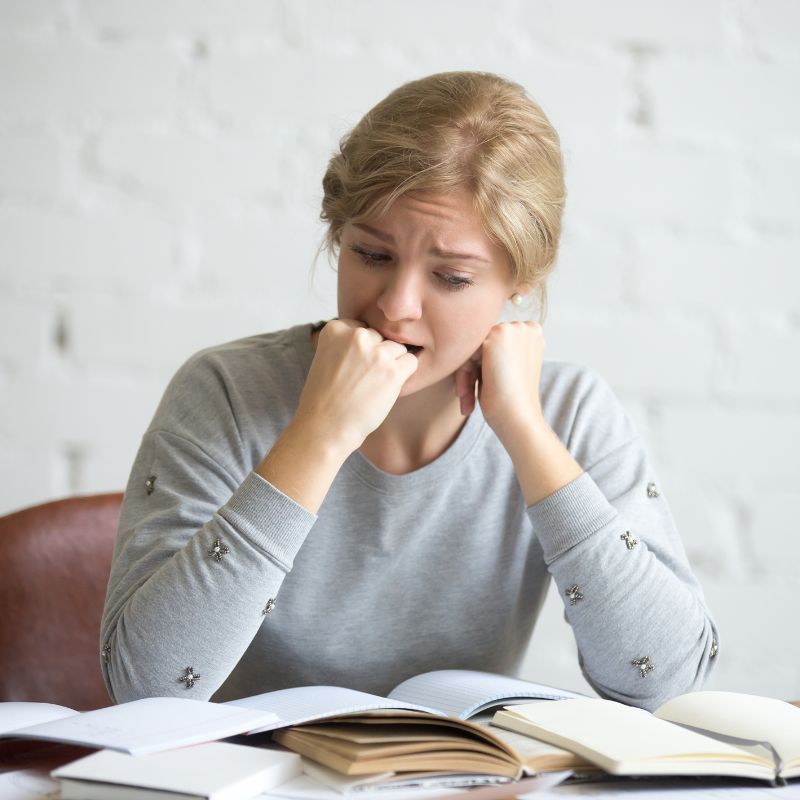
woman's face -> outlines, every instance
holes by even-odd
[[[346,223],[342,229],[338,276],[338,317],[359,320],[389,339],[420,346],[418,368],[402,388],[402,397],[449,378],[481,345],[514,290],[506,251],[487,236],[466,189],[448,193],[405,195],[396,201],[387,213]]]

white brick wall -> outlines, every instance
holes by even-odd
[[[795,97],[800,80],[800,5],[792,0],[688,0],[642,3],[635,0],[524,0],[422,2],[290,0],[0,0],[0,513],[65,494],[123,488],[138,441],[172,372],[188,355],[206,344],[335,314],[335,278],[321,258],[312,290],[308,273],[323,231],[317,219],[320,177],[335,141],[370,105],[404,80],[442,69],[488,69],[521,81],[542,104],[562,134],[568,172],[569,202],[559,268],[553,280],[547,334],[549,356],[588,363],[605,376],[622,398],[650,449],[695,567],[722,630],[720,662],[711,687],[800,697],[800,639],[794,634],[797,609],[800,398],[800,112]],[[525,669],[539,680],[582,688],[570,634],[562,618],[560,599],[551,595]]]

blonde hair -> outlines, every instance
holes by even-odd
[[[347,221],[384,212],[401,196],[409,192],[441,192],[465,186],[471,193],[488,235],[507,251],[514,282],[535,288],[542,318],[546,308],[546,280],[555,265],[565,198],[563,166],[558,135],[540,107],[515,83],[493,74],[480,72],[444,72],[403,84],[370,110],[340,142],[339,150],[330,160],[322,182],[324,193],[320,218],[329,224],[323,245],[334,253],[340,245],[342,227]]]

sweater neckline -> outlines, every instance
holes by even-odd
[[[409,473],[395,474],[385,472],[373,464],[356,449],[344,462],[343,468],[373,488],[388,493],[403,493],[417,490],[446,478],[450,478],[457,467],[469,454],[477,444],[486,426],[480,407],[476,400],[475,408],[451,445],[439,456],[431,462]],[[298,354],[303,371],[303,382],[307,376],[314,354],[311,343],[311,331],[325,324],[323,322],[299,324],[293,330],[293,344]]]

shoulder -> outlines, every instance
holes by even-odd
[[[254,366],[269,368],[272,364],[298,361],[298,354],[294,345],[301,330],[309,327],[305,325],[299,325],[282,330],[258,334],[205,348],[190,356],[178,370],[175,377],[179,379],[205,373],[228,374],[235,375],[240,371],[246,371]]]
[[[253,406],[280,403],[281,398],[294,398],[302,388],[307,367],[300,343],[308,325],[299,325],[287,329],[254,335],[202,349],[191,356],[181,365],[169,381],[150,428],[179,431],[181,421],[191,416],[196,423],[203,418],[214,424],[227,414],[238,417],[247,414]]]
[[[540,390],[544,415],[548,422],[579,462],[586,467],[606,454],[636,438],[636,431],[622,404],[610,385],[599,374],[587,367],[567,362],[545,361],[542,368]]]
[[[589,367],[569,362],[545,360],[542,366],[541,381],[541,392],[543,399],[561,406],[590,403],[595,404],[615,404],[619,402],[611,387],[603,377]]]

